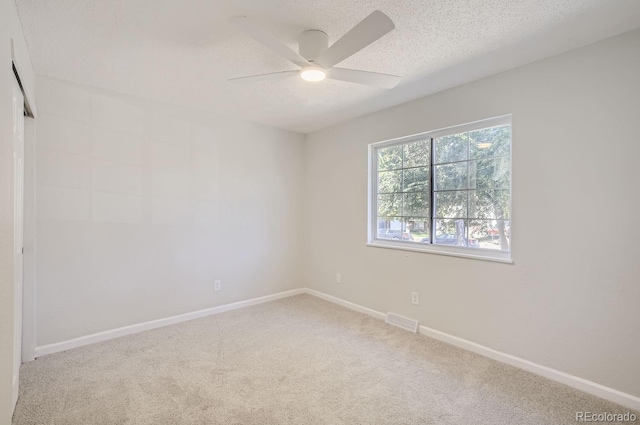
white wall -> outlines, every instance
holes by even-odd
[[[640,231],[638,225],[640,179],[638,129],[640,113],[640,30],[355,120],[308,136],[306,146],[307,188],[304,235],[309,242],[306,254],[307,286],[382,312],[392,311],[420,320],[423,325],[640,397],[640,339],[637,334],[640,327]],[[373,142],[513,113],[513,265],[365,246],[367,235],[367,145]],[[410,304],[410,291],[420,292],[420,307]],[[335,284],[335,272],[342,273],[342,284]]]
[[[38,76],[39,114],[37,121],[37,345],[42,346],[106,330],[301,287],[301,236],[303,135],[78,86]],[[222,291],[213,292],[214,279],[222,279]]]
[[[10,423],[12,412],[13,333],[14,329],[14,292],[13,271],[14,199],[13,140],[13,119],[12,90],[14,77],[11,65],[10,37],[14,39],[15,55],[21,74],[22,82],[30,97],[30,101],[35,101],[33,88],[34,86],[33,71],[15,4],[13,0],[0,0],[0,198],[0,423],[5,424]]]

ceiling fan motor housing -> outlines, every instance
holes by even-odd
[[[299,54],[310,62],[312,62],[323,52],[328,48],[329,44],[328,35],[322,31],[318,30],[307,30],[300,34],[298,38],[299,46]]]

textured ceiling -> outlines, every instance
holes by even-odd
[[[217,0],[16,0],[36,73],[77,83],[239,117],[304,133],[323,128],[356,117],[640,27],[640,0]],[[375,43],[343,62],[338,66],[404,76],[402,82],[393,90],[384,90],[343,82],[326,80],[320,83],[307,83],[298,78],[247,83],[228,83],[226,78],[292,69],[296,67],[230,26],[227,18],[237,15],[247,15],[260,20],[273,34],[297,52],[297,35],[305,29],[320,29],[329,34],[331,44],[376,8],[383,11],[395,22],[396,29]]]

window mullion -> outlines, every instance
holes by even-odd
[[[470,213],[469,215],[470,200],[471,202],[470,195],[470,187],[471,174],[470,176],[471,171],[470,167],[471,161],[471,147],[470,134],[468,131],[467,136],[467,145],[468,149],[467,158],[467,200],[466,217],[464,222],[465,224],[465,246],[468,246],[470,236],[469,232],[470,228],[469,223],[469,219]]]
[[[435,152],[435,139],[432,137],[430,140],[431,144],[430,155],[430,180],[429,184],[430,192],[430,213],[431,219],[429,233],[430,233],[429,244],[434,244],[435,238],[435,198],[435,168],[434,164]]]
[[[378,152],[379,148],[375,147],[370,150],[371,154],[370,163],[371,175],[370,188],[371,186],[370,203],[370,209],[369,215],[371,222],[369,225],[370,240],[376,240],[378,235],[377,231],[378,223],[378,212],[377,207],[379,173],[378,168]]]

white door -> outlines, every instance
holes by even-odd
[[[23,240],[24,170],[24,98],[18,83],[14,79],[13,92],[13,131],[14,153],[14,334],[13,404],[14,408],[18,397],[19,373],[21,362],[22,328],[22,302],[23,280]]]

